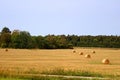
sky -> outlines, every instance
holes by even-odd
[[[31,35],[46,35],[50,34],[59,35],[65,34],[66,35],[90,35],[119,35],[120,37],[120,0],[0,0],[0,32],[5,26],[7,27],[12,31],[18,29],[16,30],[26,31],[30,32]]]

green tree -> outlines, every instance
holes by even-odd
[[[2,30],[1,34],[7,33],[11,33],[10,29],[6,27],[5,26]]]
[[[11,37],[11,47],[14,48],[20,48],[20,40],[21,42],[20,35],[20,31],[18,30],[14,30]]]
[[[46,40],[45,44],[45,48],[50,49],[56,49],[57,48],[56,43],[56,36],[54,35],[49,35],[45,36],[45,42]]]
[[[36,47],[40,49],[41,49],[47,48],[47,44],[46,46],[47,42],[46,40],[45,42],[45,38],[42,36],[37,36],[36,38],[35,36]]]
[[[33,44],[32,46],[33,42],[32,44],[32,38],[29,32],[25,31],[17,31],[19,30],[15,31],[17,30],[13,31],[11,39],[12,41],[12,47],[15,48],[22,48],[20,49],[25,48],[33,48]]]
[[[2,29],[0,40],[0,46],[4,48],[5,48],[9,47],[11,40],[11,30],[10,32],[9,28],[5,27]]]

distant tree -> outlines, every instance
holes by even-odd
[[[66,39],[66,36],[64,35],[58,35],[56,38],[56,43],[59,49],[60,48],[68,48],[68,43]],[[70,45],[69,44],[69,46],[70,46]]]
[[[32,39],[30,33],[26,31],[21,31],[19,36],[20,40],[20,44],[21,42],[20,47],[21,48],[31,48],[32,44]]]
[[[6,27],[5,26],[2,30],[1,34],[7,33],[11,33],[10,29]]]
[[[25,31],[14,30],[12,34],[11,41],[12,39],[12,47],[15,48],[22,48],[20,49],[25,48],[32,48],[33,47],[32,42],[32,38],[29,32]]]
[[[4,48],[5,48],[9,47],[11,40],[11,30],[10,32],[9,28],[5,27],[2,29],[0,40],[0,46]]]
[[[15,30],[12,32],[11,41],[11,47],[14,48],[20,48],[20,41],[21,43],[20,35],[20,31],[19,30]]]
[[[46,38],[45,39],[46,43],[45,41],[45,47],[49,49],[56,49],[57,48],[56,43],[56,36],[54,35],[48,35],[44,37]]]
[[[42,36],[38,36],[35,38],[35,42],[37,43],[35,43],[37,48],[42,49],[47,48],[47,44],[46,46],[47,42],[46,40],[45,42],[45,38]]]
[[[116,48],[120,48],[120,36],[116,36],[110,35],[112,36],[100,35],[96,36],[86,35],[85,36],[71,35],[66,36],[64,35],[47,35],[43,37],[44,36],[31,36],[29,32],[25,31],[14,30],[11,34],[11,31],[8,29],[10,28],[4,27],[0,33],[0,47],[5,48],[9,47],[14,48],[19,48],[23,49],[27,48],[28,49],[32,48],[47,49],[64,49],[68,48],[71,49],[74,47],[72,46],[79,47],[105,47]]]
[[[70,44],[67,40],[65,35],[57,35],[59,36],[52,35],[48,35],[45,37],[46,43],[46,47],[49,49],[64,49],[68,48],[72,49],[73,48],[72,44]]]

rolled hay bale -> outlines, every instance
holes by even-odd
[[[103,59],[102,62],[104,64],[110,64],[110,63],[109,59]]]
[[[94,51],[92,51],[92,53],[97,53]]]
[[[74,51],[73,49],[73,53],[76,53],[75,49]]]
[[[9,49],[5,49],[6,53],[8,50]]]
[[[83,55],[83,52],[80,52],[79,55]]]
[[[91,58],[91,55],[90,54],[86,54],[85,57],[86,58]]]

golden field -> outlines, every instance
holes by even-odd
[[[75,48],[76,54],[75,52],[74,54],[72,49],[55,49],[51,50],[41,49],[8,49],[8,51],[5,51],[5,49],[0,49],[0,72],[9,72],[13,73],[17,72],[18,73],[23,73],[28,71],[33,70],[40,72],[46,70],[58,68],[61,68],[67,70],[67,69],[78,70],[90,71],[99,73],[103,74],[120,75],[120,49],[101,48]],[[110,64],[102,64],[102,59],[105,59],[103,58],[108,58],[110,60]],[[85,58],[85,54],[90,54],[91,56],[91,58]],[[79,55],[79,52],[83,52],[83,55]],[[95,51],[95,53],[92,53],[92,51]]]

